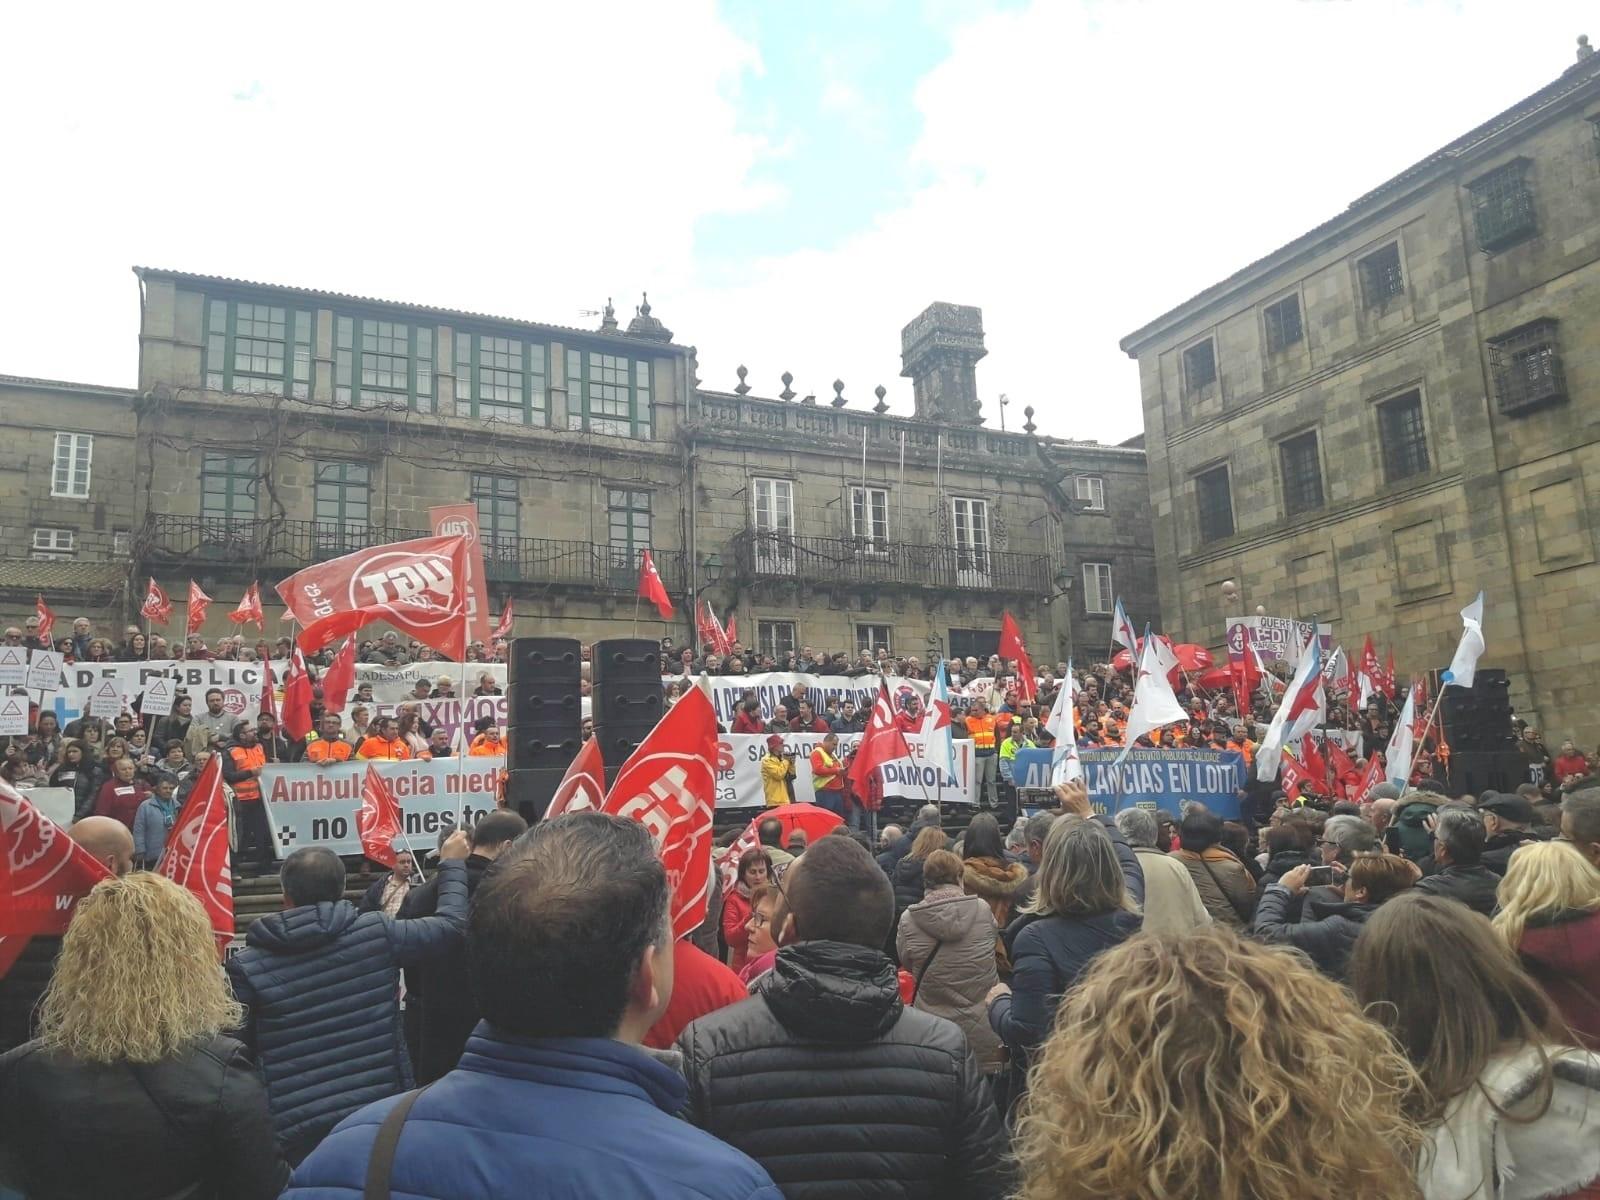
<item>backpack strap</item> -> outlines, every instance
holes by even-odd
[[[407,1092],[387,1115],[380,1126],[371,1150],[365,1181],[363,1200],[391,1200],[390,1180],[399,1142],[405,1122],[413,1106],[427,1087]]]

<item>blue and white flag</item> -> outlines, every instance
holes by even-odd
[[[1482,627],[1485,594],[1481,590],[1475,600],[1460,612],[1464,627],[1463,633],[1449,668],[1440,675],[1442,684],[1469,688],[1473,686],[1476,664],[1486,648]]]
[[[1113,642],[1125,647],[1132,653],[1136,653],[1138,646],[1138,635],[1127,615],[1119,595],[1115,600],[1113,632]]]
[[[950,777],[959,778],[953,742],[952,712],[949,700],[948,679],[944,660],[938,662],[930,688],[924,719],[919,731],[929,757],[937,761],[941,759]]]
[[[1050,780],[1052,786],[1082,778],[1083,770],[1076,741],[1075,700],[1076,684],[1072,660],[1068,660],[1067,673],[1045,723],[1045,728],[1053,737]]]

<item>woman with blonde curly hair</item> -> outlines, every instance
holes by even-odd
[[[1410,1158],[1423,1135],[1402,1110],[1416,1073],[1375,1024],[1362,1016],[1345,990],[1287,951],[1244,941],[1221,926],[1181,937],[1145,935],[1102,952],[1065,1001],[1053,1033],[1037,1059],[1016,1143],[1025,1200],[1068,1200],[1154,1196],[1214,1200],[1302,1200],[1309,1196],[1348,1196],[1371,1200],[1416,1198]]]
[[[138,873],[100,882],[80,903],[66,935],[41,1011],[37,1038],[0,1057],[0,1180],[31,1198],[114,1196],[121,1200],[182,1196],[187,1200],[266,1200],[279,1194],[288,1179],[261,1083],[241,1044],[220,1034],[243,1018],[221,971],[209,919],[194,896],[158,874]]]
[[[1516,850],[1497,892],[1498,910],[1492,923],[1508,946],[1517,953],[1523,966],[1552,999],[1578,1039],[1591,1050],[1600,1050],[1600,872],[1572,844],[1561,841],[1528,843]]]

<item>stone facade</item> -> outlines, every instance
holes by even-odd
[[[1345,212],[1126,337],[1121,345],[1140,365],[1161,600],[1169,632],[1213,646],[1222,645],[1222,582],[1237,580],[1244,610],[1327,619],[1350,648],[1368,634],[1393,646],[1401,673],[1444,667],[1461,632],[1458,611],[1483,588],[1487,607],[1485,664],[1509,671],[1516,711],[1548,727],[1547,739],[1592,742],[1600,703],[1600,567],[1595,563],[1593,493],[1600,483],[1600,62],[1587,55],[1555,82],[1354,202]]]
[[[1085,612],[1082,561],[1106,562],[1132,610],[1155,613],[1143,451],[989,431],[958,415],[909,420],[847,400],[840,382],[829,404],[793,393],[758,398],[744,380],[730,393],[700,387],[694,357],[644,304],[628,322],[607,311],[598,330],[582,330],[143,268],[139,388],[117,396],[107,415],[137,437],[139,469],[124,478],[122,505],[136,531],[124,575],[154,574],[179,604],[190,576],[215,598],[205,636],[233,631],[225,616],[250,578],[262,580],[272,634],[279,630],[269,585],[303,565],[366,545],[425,533],[431,505],[479,502],[493,612],[514,597],[519,633],[688,638],[694,598],[703,593],[748,644],[854,650],[887,642],[897,653],[991,652],[1005,608],[1016,614],[1039,662],[1109,640],[1109,617]],[[960,384],[977,403],[972,366],[983,353],[979,310],[936,304],[918,322],[960,324]],[[635,602],[639,550],[647,545],[680,612],[672,623]],[[1094,476],[1107,511],[1082,512],[1073,475]],[[917,371],[951,371],[949,346],[930,358],[907,354]]]

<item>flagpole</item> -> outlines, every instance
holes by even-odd
[[[639,596],[636,593],[635,604],[633,612],[633,636],[637,637],[638,631]]]
[[[458,707],[458,730],[461,748],[461,756],[466,757],[470,747],[470,742],[466,720],[467,710],[467,689],[469,669],[468,649],[471,630],[470,606],[464,604],[462,620],[463,624],[463,638],[460,694],[457,699]],[[467,799],[463,792],[461,818],[457,828],[465,828],[466,820]],[[402,830],[404,825],[402,814]],[[462,774],[466,774],[463,767]]]

